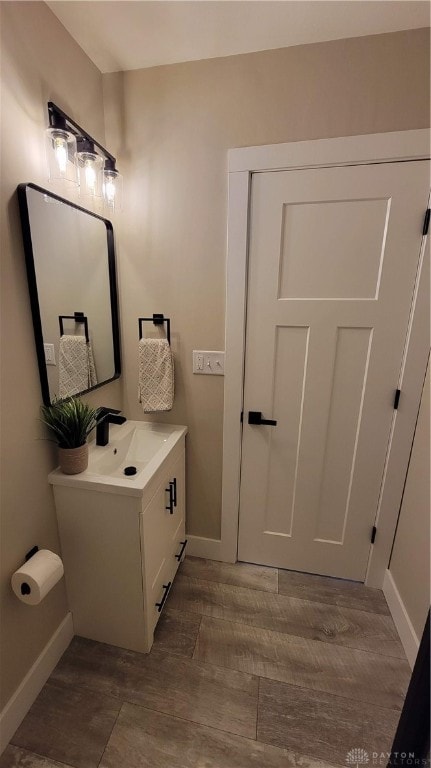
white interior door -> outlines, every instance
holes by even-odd
[[[428,197],[430,168],[428,160],[307,170],[255,173],[252,180],[243,432],[238,556],[240,560],[359,580],[364,580],[392,419],[394,394],[397,387],[422,237],[422,225]],[[276,426],[248,424],[249,411],[261,412],[264,418],[277,421]]]

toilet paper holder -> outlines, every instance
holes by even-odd
[[[29,550],[25,556],[25,562],[27,562],[39,551],[39,547],[36,545]],[[29,585],[28,584],[24,582],[21,586],[21,592],[23,595],[26,594],[30,594],[31,590]]]
[[[28,562],[31,558],[34,555],[39,551],[39,547],[36,545],[29,550],[25,556],[25,562]]]

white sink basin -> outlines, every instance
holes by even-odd
[[[49,474],[49,482],[54,485],[77,486],[84,486],[91,489],[124,493],[128,495],[140,495],[148,481],[161,465],[175,445],[187,431],[187,427],[184,426],[135,421],[127,421],[121,425],[109,425],[109,442],[107,446],[97,446],[94,440],[89,443],[89,465],[85,472],[75,475],[64,475],[59,468]],[[136,469],[135,474],[126,474],[124,470],[131,467]]]
[[[88,472],[100,475],[124,476],[124,467],[133,466],[140,472],[168,440],[172,433],[172,429],[163,425],[143,424],[136,427],[135,422],[126,422],[124,430],[119,430],[120,434],[116,433],[111,427],[109,444],[103,447],[97,446],[92,442],[89,452],[89,463]]]

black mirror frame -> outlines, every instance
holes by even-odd
[[[76,394],[81,395],[94,390],[117,379],[121,374],[121,360],[118,301],[114,237],[112,223],[107,219],[67,200],[33,183],[23,183],[18,185],[17,191],[21,222],[28,285],[36,349],[43,401],[45,405],[51,405],[49,386],[45,360],[43,335],[35,267],[34,262],[30,223],[26,192],[29,188],[48,196],[53,199],[93,217],[103,222],[106,228],[112,326],[114,362],[114,376]]]

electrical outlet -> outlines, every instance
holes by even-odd
[[[208,375],[224,375],[224,352],[218,351],[199,351],[193,350],[193,373]]]
[[[204,365],[204,353],[199,351],[194,350],[193,353],[193,373],[203,373]]]
[[[48,343],[44,343],[44,347],[45,363],[48,365],[56,365],[55,352],[54,344]]]

